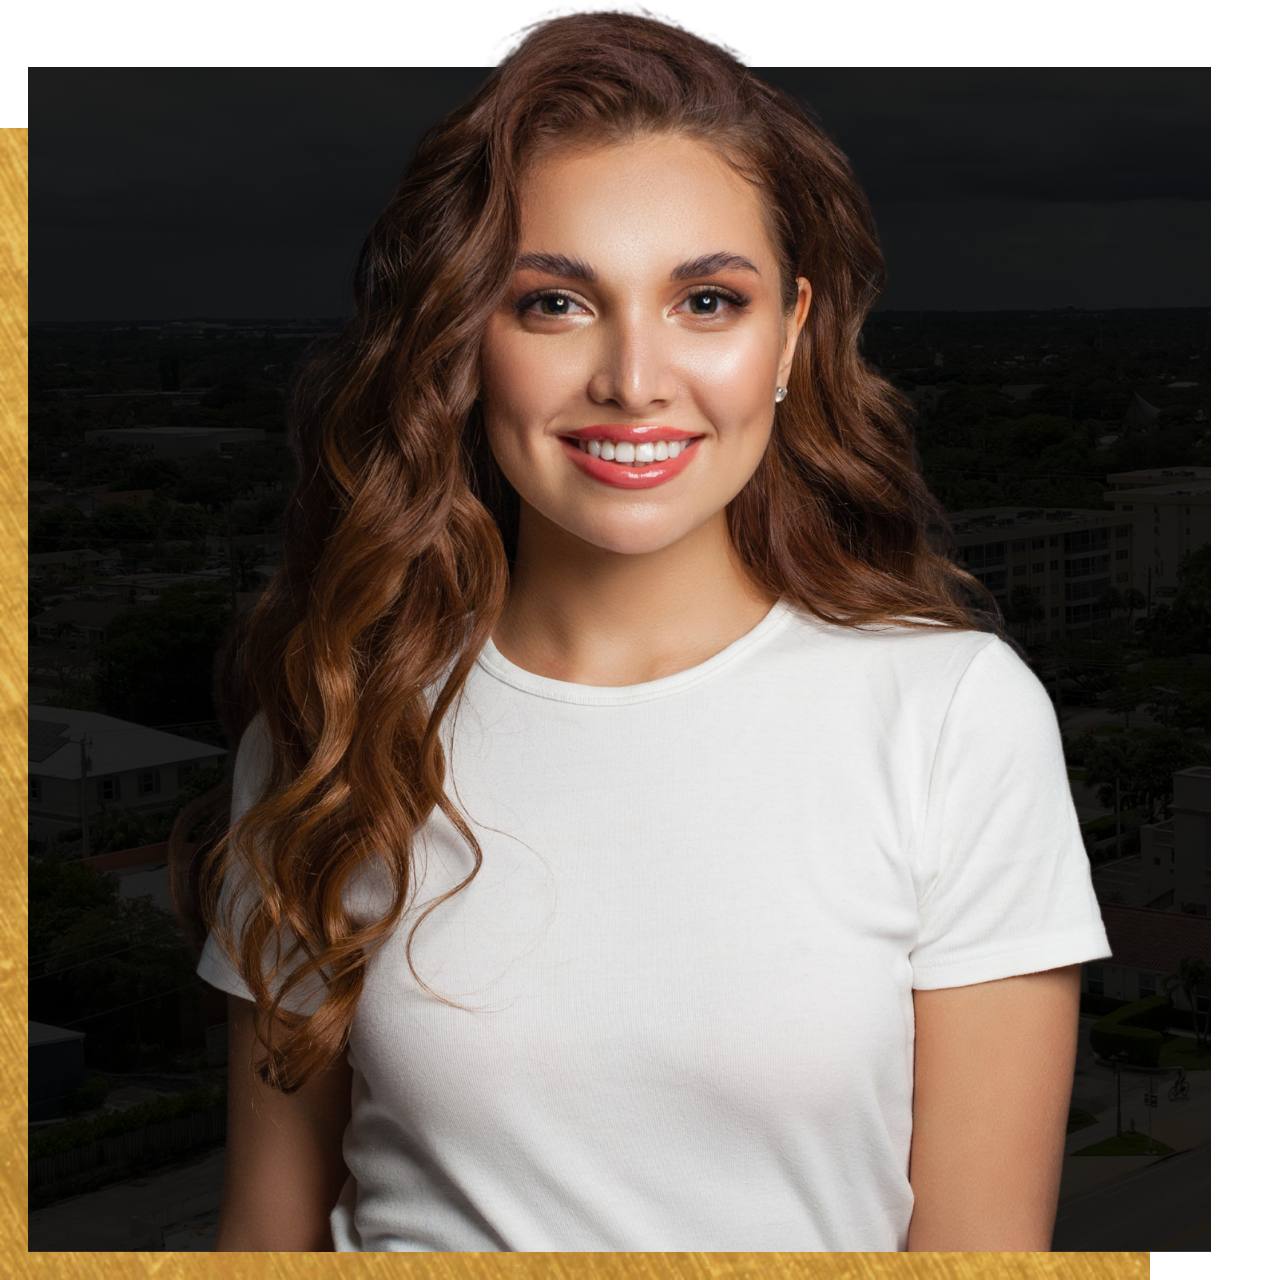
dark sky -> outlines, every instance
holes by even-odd
[[[487,73],[485,69],[95,69],[36,69],[30,73],[31,171],[31,311],[33,320],[337,316],[350,312],[348,275],[362,237],[389,195],[423,128],[472,93]],[[959,310],[1207,306],[1209,302],[1209,73],[1207,69],[786,69],[757,71],[808,102],[851,159],[876,212],[890,272],[882,307]]]

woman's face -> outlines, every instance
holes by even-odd
[[[772,428],[776,388],[786,385],[796,340],[809,306],[809,284],[801,279],[798,304],[791,315],[783,314],[780,270],[756,191],[704,142],[661,134],[621,144],[555,151],[534,166],[521,187],[521,250],[510,290],[488,324],[482,348],[483,403],[489,441],[498,464],[524,502],[555,524],[599,548],[631,554],[660,550],[721,514],[759,465]]]

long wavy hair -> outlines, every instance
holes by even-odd
[[[796,104],[718,47],[656,20],[610,12],[559,18],[537,26],[470,100],[427,132],[361,251],[355,274],[356,313],[339,336],[306,362],[292,389],[289,428],[300,476],[286,517],[283,561],[229,657],[223,699],[241,726],[260,713],[274,754],[266,789],[221,841],[203,882],[202,911],[252,991],[265,1050],[261,1078],[289,1092],[344,1051],[369,956],[397,925],[410,899],[415,837],[437,810],[465,839],[475,862],[458,893],[480,869],[483,851],[447,792],[442,726],[506,601],[520,505],[485,443],[479,364],[482,331],[508,286],[519,244],[519,181],[530,160],[567,139],[612,142],[662,132],[694,137],[717,149],[760,193],[793,308],[797,275],[812,281],[813,301],[762,464],[726,512],[733,546],[762,590],[832,624],[854,627],[895,618],[1001,632],[990,595],[946,557],[947,521],[921,476],[909,426],[911,405],[859,356],[860,329],[885,280],[871,209],[844,156]],[[385,915],[359,928],[344,906],[344,889],[367,860],[382,868],[392,889]],[[324,999],[309,1016],[285,1009],[290,993],[319,979]],[[235,928],[227,901],[245,894]]]

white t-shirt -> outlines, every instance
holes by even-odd
[[[959,986],[1101,958],[1109,954],[1070,795],[1055,716],[1044,689],[1008,645],[989,634],[938,628],[838,629],[779,604],[753,631],[696,668],[629,688],[579,686],[526,673],[488,646],[469,679],[453,726],[451,786],[485,852],[477,880],[431,913],[412,941],[415,969],[446,1004],[418,987],[406,961],[406,940],[422,906],[458,882],[473,861],[449,823],[434,814],[417,846],[416,906],[370,960],[350,1039],[354,1107],[343,1150],[351,1176],[331,1217],[336,1249],[419,1251],[902,1251],[913,1204],[909,1183],[914,1029],[912,990]],[[237,760],[237,813],[260,785],[269,749],[255,727]],[[248,997],[223,952],[210,941],[198,971],[215,986]],[[379,900],[367,875],[348,894],[358,918]]]

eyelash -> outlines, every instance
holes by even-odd
[[[695,297],[710,295],[721,297],[734,308],[740,310],[749,305],[750,299],[743,295],[722,286],[702,286],[690,290],[682,299],[680,306]],[[563,298],[570,302],[577,303],[576,299],[564,291],[551,289],[539,291],[524,297],[515,304],[516,314],[522,316],[528,314],[541,301],[546,299]],[[558,318],[548,315],[543,318]]]

